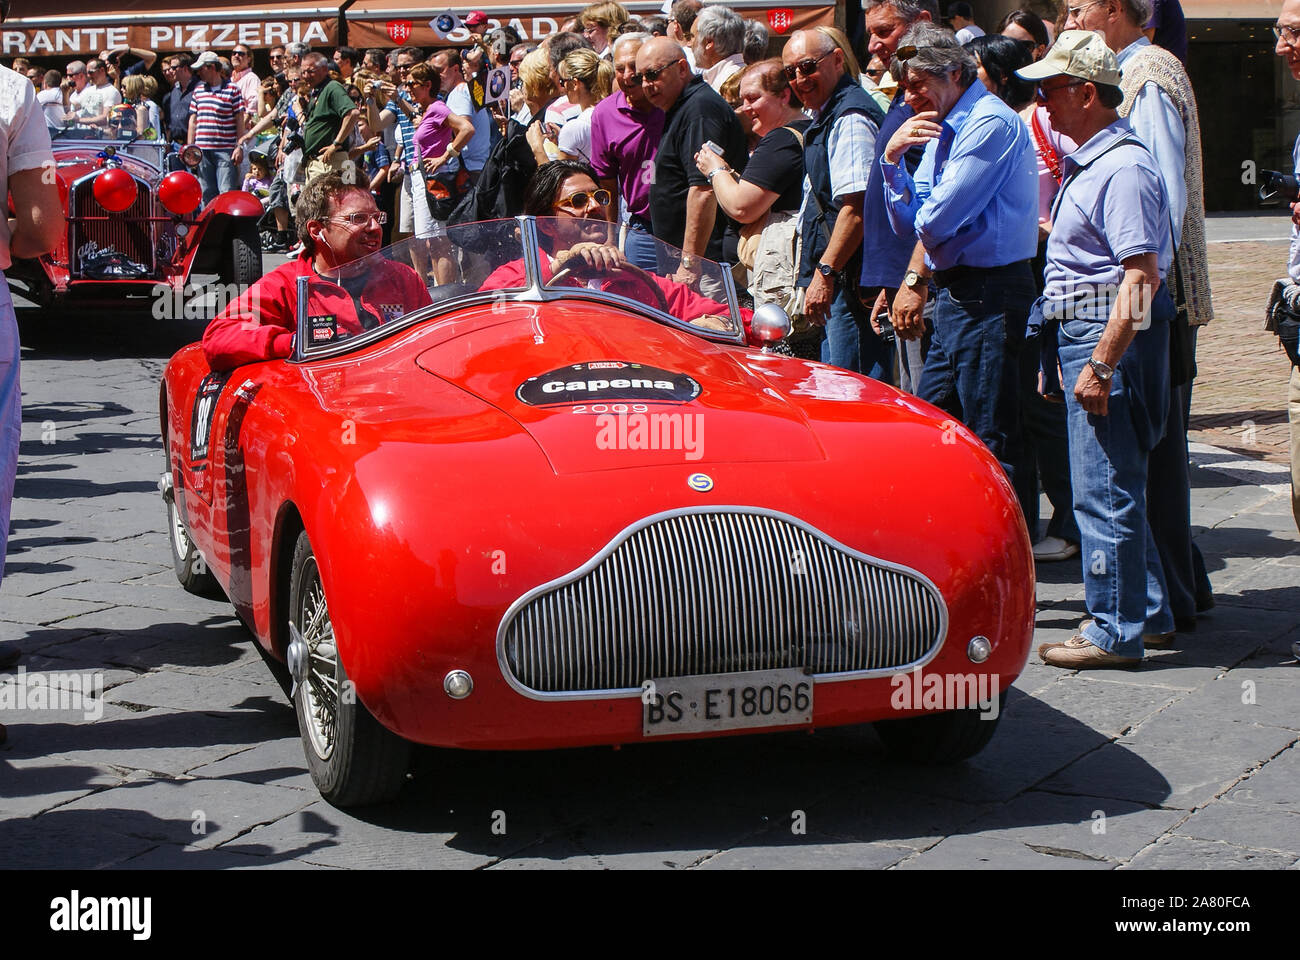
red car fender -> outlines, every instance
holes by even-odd
[[[183,239],[180,254],[180,272],[187,284],[192,273],[216,273],[214,264],[219,263],[225,246],[230,241],[235,223],[251,221],[255,225],[264,212],[260,200],[252,194],[242,191],[232,191],[218,196],[201,211],[196,222]]]

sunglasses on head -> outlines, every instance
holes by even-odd
[[[686,58],[676,58],[660,67],[647,69],[634,74],[630,78],[633,83],[639,85],[644,81],[657,82],[660,76],[668,67],[683,61]]]
[[[792,65],[783,67],[783,72],[788,80],[794,80],[797,74],[804,77],[809,77],[816,72],[821,61],[833,53],[833,49],[816,58],[805,58]]]
[[[593,199],[599,206],[607,206],[612,200],[611,194],[602,188],[593,192],[579,191],[557,202],[556,206],[563,206],[578,211],[585,210]]]

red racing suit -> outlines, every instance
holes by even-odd
[[[297,327],[297,278],[311,275],[308,309],[308,336],[319,344],[358,334],[367,328],[359,320],[354,299],[344,288],[316,274],[311,257],[305,253],[299,258],[283,265],[258,280],[209,323],[201,341],[210,368],[223,371],[243,364],[290,356]],[[362,308],[383,324],[431,303],[428,289],[411,266],[379,258],[371,268],[359,298]]]

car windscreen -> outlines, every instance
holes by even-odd
[[[411,238],[365,255],[336,268],[307,275],[299,289],[297,342],[300,357],[337,353],[352,345],[359,347],[408,322],[429,308],[500,296],[492,291],[518,290],[530,286],[525,268],[521,224],[513,219],[449,226],[443,235],[432,238]],[[345,240],[361,251],[380,228],[374,220],[364,224],[337,223],[334,231],[343,231]],[[492,289],[484,286],[490,276],[499,281]]]
[[[536,218],[540,272],[547,289],[577,288],[638,302],[702,331],[720,332],[744,339],[744,328],[725,266],[713,261],[684,255],[682,250],[641,233],[635,247],[628,247],[626,231],[630,229],[604,220],[575,217]]]

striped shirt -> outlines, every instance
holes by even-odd
[[[196,120],[195,144],[202,149],[233,149],[237,143],[236,114],[244,114],[244,99],[239,88],[232,83],[227,83],[217,88],[210,88],[203,82],[199,82],[194,91],[191,103]]]
[[[394,114],[396,120],[398,145],[403,148],[403,163],[407,170],[415,169],[418,160],[414,145],[415,125],[406,112],[395,100],[390,99],[384,109]],[[409,106],[412,101],[403,93],[398,94]]]

